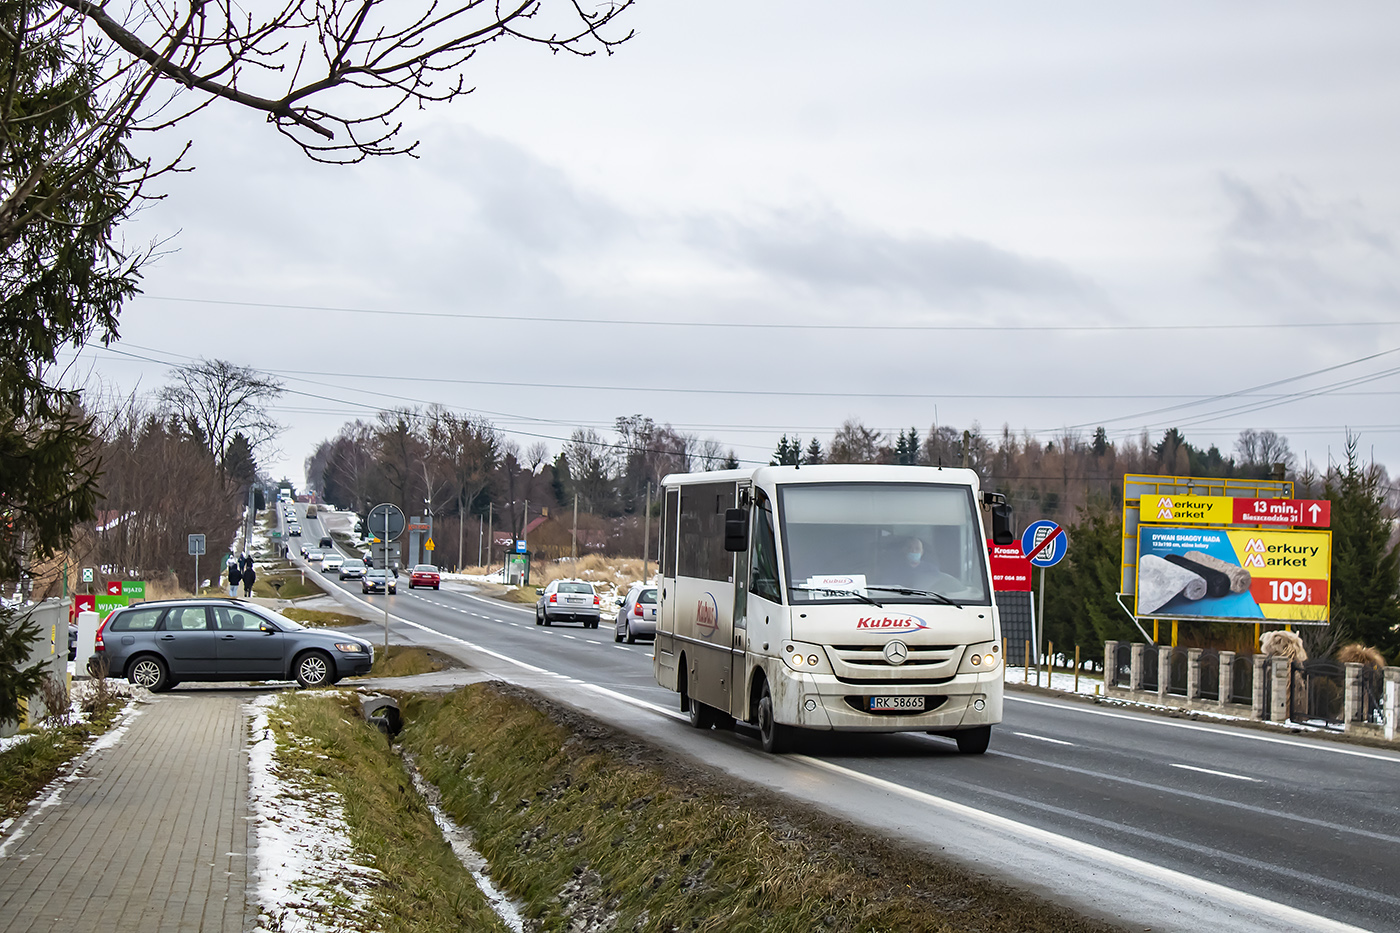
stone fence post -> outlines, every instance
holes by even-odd
[[[1117,687],[1117,651],[1119,643],[1115,641],[1106,641],[1104,651],[1104,687]]]
[[[1141,643],[1133,643],[1130,647],[1131,655],[1129,689],[1134,692],[1142,690],[1143,678],[1143,657],[1145,649],[1145,645]]]
[[[1233,692],[1233,666],[1235,658],[1235,652],[1223,651],[1219,655],[1219,686],[1218,705],[1222,707],[1231,699]]]
[[[1384,698],[1383,702],[1384,716],[1384,732],[1386,740],[1395,740],[1397,731],[1397,720],[1400,720],[1400,667],[1386,667],[1384,671]]]
[[[1173,649],[1169,646],[1158,646],[1157,652],[1158,656],[1158,677],[1157,692],[1159,701],[1164,702],[1169,692],[1171,669],[1171,658]]]
[[[1189,648],[1187,652],[1187,675],[1186,696],[1188,701],[1198,701],[1201,697],[1201,660],[1202,650],[1198,648]]]
[[[1270,719],[1276,722],[1283,722],[1289,719],[1290,711],[1292,659],[1273,657],[1271,661],[1271,674]]]
[[[1359,663],[1349,662],[1344,665],[1345,670],[1344,679],[1344,694],[1343,723],[1344,727],[1359,720],[1361,707],[1363,701],[1362,678],[1363,665]]]
[[[1268,694],[1267,680],[1269,676],[1267,656],[1256,654],[1252,656],[1253,668],[1252,710],[1251,715],[1254,720],[1265,720],[1268,716],[1265,700]]]

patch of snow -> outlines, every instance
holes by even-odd
[[[1023,684],[1046,687],[1069,693],[1076,693],[1075,674],[1071,671],[1067,672],[1059,670],[1047,674],[1043,666],[1038,669],[1033,666],[1028,673],[1024,667],[1012,665],[1005,668],[1005,683]],[[1098,695],[1102,693],[1102,677],[1081,672],[1079,676],[1077,693],[1087,695]]]
[[[458,859],[471,875],[493,910],[514,933],[524,933],[523,907],[496,888],[486,872],[489,866],[485,858],[473,847],[469,830],[457,825],[438,805],[440,794],[436,787],[425,780],[410,760],[411,777],[415,788],[427,804],[437,825]]]
[[[0,752],[4,751],[22,744],[36,737],[40,733],[32,732],[27,732],[8,737],[0,737]]]
[[[249,750],[250,808],[256,839],[255,895],[260,907],[257,930],[261,933],[320,933],[369,927],[368,919],[369,889],[381,880],[379,871],[358,861],[349,838],[340,796],[318,785],[306,772],[279,763],[276,740],[269,725],[269,712],[278,697],[268,693],[245,706],[251,722],[252,745]]]

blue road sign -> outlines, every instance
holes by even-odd
[[[1058,523],[1047,520],[1039,520],[1027,526],[1021,540],[1022,552],[1027,555],[1033,565],[1041,568],[1053,566],[1063,559],[1068,549],[1068,535]]]

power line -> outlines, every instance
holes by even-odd
[[[324,306],[146,295],[141,295],[145,300],[303,311],[433,319],[615,326],[689,327],[713,329],[775,329],[780,330],[889,332],[894,331],[1023,332],[1106,332],[1259,330],[1270,329],[1313,329],[1400,326],[1400,321],[1285,322],[1158,324],[1081,324],[1063,325],[1041,324],[815,324],[809,323],[596,318],[465,312],[441,312]]]

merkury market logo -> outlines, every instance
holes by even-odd
[[[861,617],[857,619],[855,627],[859,630],[868,630],[886,633],[909,633],[927,629],[928,625],[922,618],[903,614],[899,615],[876,617]]]

